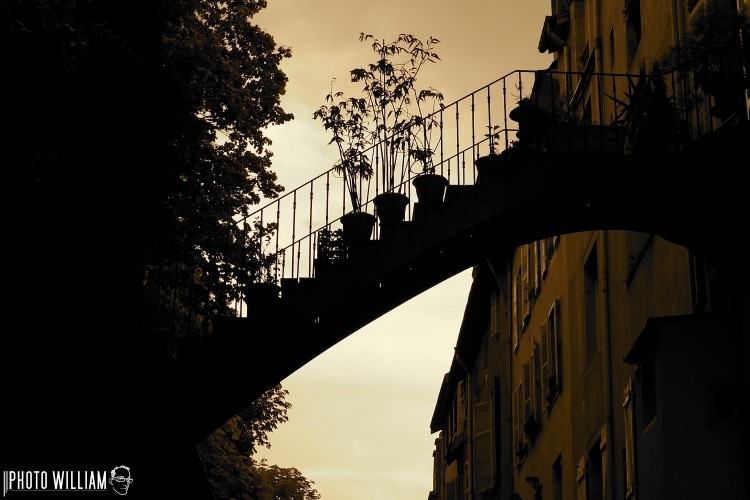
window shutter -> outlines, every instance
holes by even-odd
[[[512,326],[513,334],[513,349],[517,350],[519,346],[519,332],[518,303],[518,286],[519,288],[518,276],[514,277],[512,293],[512,318],[513,328]]]
[[[479,493],[493,489],[493,477],[494,465],[493,461],[492,416],[492,400],[479,402],[474,408],[474,492]]]
[[[493,336],[499,333],[498,303],[499,299],[499,294],[497,290],[493,290],[490,297],[491,303],[490,312],[491,316],[490,321],[490,335]]]
[[[540,242],[536,240],[531,246],[531,275],[531,282],[533,285],[533,296],[535,299],[538,295],[540,288],[541,277],[540,264]]]
[[[521,419],[519,391],[520,385],[512,391],[512,408],[513,444],[516,448],[522,441]]]
[[[523,325],[525,325],[530,314],[529,295],[531,290],[530,277],[529,275],[530,271],[530,245],[524,245],[522,248],[522,275],[521,298],[520,298],[522,307],[521,320]]]
[[[633,379],[629,378],[624,390],[624,404],[623,402],[624,418],[625,450],[625,465],[626,499],[633,498],[636,489],[635,478],[635,436],[636,430],[634,416],[634,400]]]
[[[550,355],[548,327],[548,321],[544,321],[541,327],[540,355],[541,365],[541,392],[542,406],[545,411],[549,405],[549,399],[550,389],[549,385],[550,369]]]
[[[553,330],[550,334],[550,340],[554,348],[554,374],[558,392],[562,389],[563,380],[562,365],[562,336],[560,330],[560,310],[559,299],[555,299],[552,312],[553,317],[548,322]]]
[[[542,404],[542,389],[541,370],[540,355],[538,347],[535,341],[533,348],[531,361],[532,363],[533,392],[532,396],[533,400],[533,414],[538,424],[541,424],[542,420],[541,418]]]
[[[584,499],[588,498],[587,494],[586,481],[586,464],[585,457],[581,457],[576,467],[576,476],[578,495],[578,499]]]
[[[457,463],[458,462],[454,461],[446,466],[445,473],[445,495],[446,500],[457,500],[457,482],[458,476]]]
[[[541,280],[545,278],[547,273],[548,247],[548,239],[546,239],[541,241],[539,246],[540,252],[539,258],[540,264],[540,274]]]
[[[531,395],[532,391],[531,382],[531,369],[530,362],[523,363],[523,406],[524,404],[523,413],[523,417],[524,421],[528,418],[533,415],[532,410],[532,402]]]

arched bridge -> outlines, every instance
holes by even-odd
[[[565,148],[542,150],[523,146],[523,142],[496,155],[487,155],[477,160],[478,178],[474,185],[448,185],[443,203],[422,206],[416,201],[413,218],[382,229],[379,238],[350,246],[347,257],[320,270],[314,277],[282,279],[280,296],[249,304],[248,316],[235,318],[216,328],[221,332],[181,359],[175,375],[184,391],[174,391],[165,404],[164,412],[191,416],[188,431],[198,437],[216,427],[247,403],[356,330],[434,285],[479,262],[540,238],[592,229],[626,229],[652,233],[698,252],[728,279],[742,285],[748,275],[740,263],[745,239],[741,230],[746,209],[740,164],[747,161],[746,143],[750,136],[746,121],[707,134],[681,151],[651,151],[641,154],[624,154],[620,151]],[[736,297],[739,307],[750,306],[746,295]],[[593,139],[598,132],[595,126],[588,131]]]

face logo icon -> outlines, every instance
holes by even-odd
[[[112,486],[115,492],[121,495],[126,495],[129,487],[133,480],[130,476],[130,468],[124,465],[115,467],[111,470],[109,482]]]

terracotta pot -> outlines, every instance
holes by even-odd
[[[356,245],[370,240],[376,220],[375,216],[366,212],[350,212],[341,217],[342,228],[343,228],[342,234],[343,240],[346,245]]]
[[[408,205],[410,200],[405,194],[393,192],[379,193],[374,199],[374,202],[378,219],[381,226],[389,226],[404,221],[405,217],[405,210]]]
[[[443,203],[446,188],[448,184],[448,179],[438,174],[426,173],[416,176],[412,182],[415,188],[419,202],[433,205]]]
[[[495,178],[498,171],[501,167],[502,161],[502,156],[498,154],[492,154],[480,157],[475,160],[475,166],[477,170],[477,184],[488,184]]]

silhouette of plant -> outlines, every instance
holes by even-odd
[[[352,205],[352,210],[356,212],[361,211],[362,200],[359,192],[362,186],[362,181],[370,178],[373,172],[369,157],[365,154],[370,142],[370,133],[367,128],[366,119],[369,112],[364,98],[344,97],[343,92],[333,92],[333,81],[330,92],[325,97],[326,103],[313,113],[313,118],[322,121],[324,128],[332,132],[332,137],[329,143],[337,146],[339,160],[334,167],[335,171],[342,174]]]
[[[714,116],[724,119],[738,112],[743,90],[750,88],[747,70],[750,63],[750,17],[746,6],[735,7],[734,2],[708,0],[691,22],[690,29],[683,38],[666,53],[659,62],[669,71],[682,70],[692,71],[696,86],[707,94],[715,96],[715,104],[711,111]]]
[[[400,190],[409,171],[411,159],[420,162],[426,171],[434,170],[431,160],[435,145],[431,145],[430,136],[436,122],[432,114],[443,99],[443,94],[432,88],[418,89],[416,85],[420,71],[426,63],[435,63],[441,59],[433,48],[440,41],[432,36],[423,41],[409,34],[401,34],[394,40],[389,42],[364,33],[360,33],[360,42],[369,41],[377,57],[376,61],[365,66],[350,71],[351,82],[364,84],[362,91],[367,104],[367,115],[371,119],[374,162],[381,171],[380,181],[382,192]]]
[[[675,127],[675,113],[667,95],[666,86],[660,64],[656,61],[651,72],[647,74],[644,69],[639,76],[634,78],[628,78],[628,88],[624,93],[623,99],[608,95],[616,104],[618,108],[618,112],[613,123],[625,125],[628,144],[628,149],[633,153],[666,151],[674,141]]]

